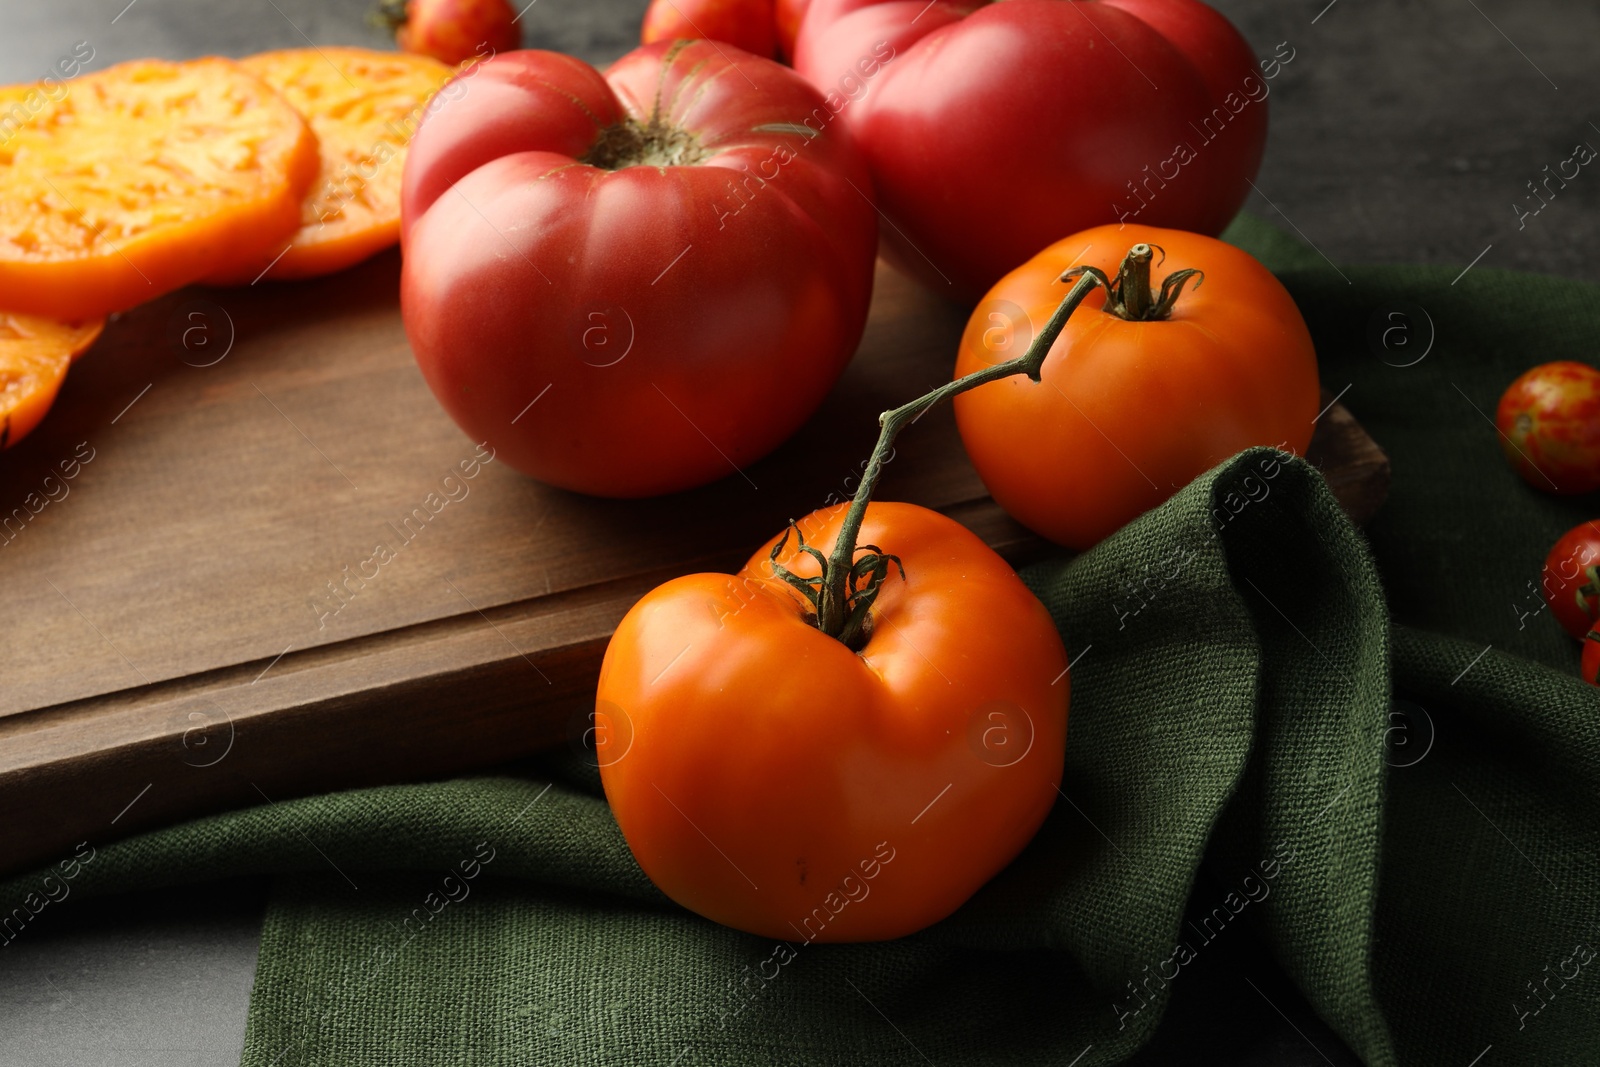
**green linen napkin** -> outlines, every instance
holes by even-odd
[[[1282,276],[1314,329],[1324,377],[1392,456],[1393,495],[1364,535],[1345,520],[1320,477],[1305,463],[1262,448],[1236,456],[1087,554],[1028,567],[1023,576],[1052,611],[1076,663],[1062,800],[1026,853],[947,922],[899,942],[851,947],[776,943],[718,927],[672,905],[643,878],[604,805],[593,768],[565,753],[519,775],[337,793],[217,816],[104,847],[73,884],[77,892],[141,888],[249,871],[281,874],[266,920],[243,1060],[253,1066],[413,1064],[1109,1064],[1127,1060],[1155,1034],[1169,999],[1219,941],[1259,934],[1320,1016],[1369,1064],[1582,1063],[1600,1053],[1600,694],[1576,679],[1577,648],[1531,596],[1547,546],[1597,504],[1542,496],[1523,486],[1502,460],[1486,413],[1515,374],[1545,359],[1594,360],[1600,297],[1589,285],[1478,269],[1338,268],[1273,228],[1245,216],[1227,234]],[[5,906],[38,884],[34,875],[0,886]]]

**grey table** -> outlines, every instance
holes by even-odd
[[[1392,0],[1380,7],[1362,0],[1214,0],[1264,56],[1284,41],[1295,57],[1273,83],[1270,149],[1249,208],[1298,233],[1334,263],[1419,262],[1534,270],[1600,282],[1600,173],[1582,172],[1534,217],[1528,185],[1583,141],[1600,148],[1600,6],[1576,0]],[[267,886],[247,880],[52,907],[18,943],[0,952],[0,1067],[45,1065],[203,1067],[238,1063]],[[94,49],[94,68],[144,56],[238,55],[307,43],[382,45],[382,35],[364,23],[366,0],[6,0],[0,36],[0,82],[30,81],[83,41]],[[1208,973],[1177,989],[1163,1036],[1138,1059],[1147,1064],[1354,1064],[1353,1057],[1312,1013],[1254,942],[1241,938],[1202,964]],[[521,21],[526,46],[563,50],[602,64],[626,52],[635,41],[642,0],[531,0]]]

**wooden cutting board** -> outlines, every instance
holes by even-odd
[[[946,380],[965,315],[880,266],[870,323],[857,358],[814,420],[770,458],[701,490],[653,501],[602,501],[544,487],[495,462],[473,466],[475,447],[440,410],[413,363],[397,311],[398,257],[392,252],[336,277],[315,282],[176,293],[118,318],[71,373],[53,412],[33,435],[0,457],[0,565],[7,605],[0,683],[0,874],[58,858],[84,839],[96,844],[188,816],[316,791],[446,775],[515,758],[569,737],[590,707],[600,659],[612,628],[640,594],[674,574],[735,567],[787,521],[847,492],[876,435],[876,414]],[[966,524],[1014,561],[1042,546],[996,508],[963,455],[948,404],[910,430],[877,495],[935,507]],[[1358,522],[1371,515],[1387,491],[1388,461],[1341,406],[1323,415],[1311,454]],[[365,569],[377,543],[403,548],[341,598],[330,588]]]

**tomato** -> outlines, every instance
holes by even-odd
[[[1049,243],[1091,226],[1117,220],[1217,234],[1241,208],[1263,154],[1270,80],[1294,52],[1257,64],[1247,43],[1223,16],[1196,0],[1008,0],[1002,3],[898,0],[814,0],[800,29],[795,67],[828,95],[828,112],[855,132],[869,160],[881,206],[894,224],[885,230],[885,257],[942,293],[971,299]]]
[[[238,62],[277,91],[306,119],[317,137],[322,167],[302,204],[300,229],[282,246],[265,250],[259,261],[232,276],[211,276],[208,284],[251,284],[264,278],[275,280],[311,277],[342,270],[396,243],[400,231],[399,189],[406,142],[429,97],[453,74],[449,67],[426,56],[328,46],[261,53]]]
[[[1600,616],[1600,520],[1591,520],[1569,529],[1552,547],[1544,564],[1541,586],[1545,598],[1561,626],[1574,638],[1582,640]]]
[[[302,199],[319,169],[317,139],[300,115],[273,89],[230,59],[205,58],[178,63],[136,60],[84,75],[74,82],[0,87],[0,302],[9,311],[78,322],[125,310],[212,275],[232,275],[285,247],[299,226]]]
[[[1263,444],[1302,454],[1310,440],[1320,405],[1316,356],[1309,332],[1292,299],[1273,275],[1244,251],[1207,236],[1148,227],[1106,225],[1071,236],[1049,247],[1002,279],[978,306],[962,337],[955,370],[957,377],[1015,356],[1050,315],[1067,288],[1060,275],[1075,265],[1114,275],[1132,246],[1155,246],[1144,276],[1162,251],[1167,279],[1185,270],[1201,270],[1177,296],[1168,316],[1133,322],[1107,310],[1105,293],[1096,289],[1054,342],[1037,383],[1019,376],[983,385],[954,399],[958,426],[969,456],[997,503],[1021,522],[1059,544],[1083,550],[1167,498],[1206,470],[1246,447]],[[1118,283],[1125,300],[1138,289],[1130,281]]]
[[[777,37],[780,53],[785,59],[792,60],[801,23],[810,5],[811,0],[776,0],[775,12]]]
[[[641,28],[641,44],[678,39],[708,39],[730,44],[752,54],[770,58],[775,54],[777,35],[774,0],[652,0],[646,11]]]
[[[1576,361],[1561,361],[1538,365],[1517,378],[1504,393],[1497,408],[1496,421],[1504,454],[1520,476],[1531,485],[1544,491],[1567,495],[1587,493],[1600,488],[1600,370]]]
[[[597,752],[605,793],[629,846],[646,874],[671,898],[703,916],[742,930],[788,941],[860,941],[899,937],[946,917],[1011,860],[1035,833],[1056,799],[1063,764],[1068,702],[1065,649],[1048,613],[1003,561],[967,529],[939,514],[910,504],[872,503],[865,510],[859,538],[899,557],[904,577],[891,568],[871,606],[869,631],[856,650],[815,627],[810,603],[777,575],[774,562],[798,575],[818,575],[819,567],[790,534],[768,543],[736,574],[697,574],[672,580],[649,593],[621,620],[603,659],[596,704]],[[847,509],[842,505],[814,513],[796,525],[810,547],[830,553]]]
[[[35,428],[53,404],[70,366],[100,336],[105,324],[104,318],[75,322],[63,322],[27,315],[0,312],[0,450],[14,445]]]
[[[1584,641],[1580,669],[1581,677],[1590,684],[1600,688],[1600,630],[1590,630]]]
[[[395,29],[396,42],[401,51],[430,56],[446,64],[456,65],[475,58],[481,58],[520,48],[522,31],[517,24],[519,17],[506,0],[390,0],[382,5],[385,16]]]
[[[402,314],[418,363],[447,412],[477,441],[486,441],[514,467],[547,483],[598,495],[636,497],[679,490],[734,473],[778,445],[813,413],[860,341],[870,297],[877,232],[869,177],[847,138],[803,126],[821,96],[788,68],[702,41],[645,46],[617,61],[604,77],[576,59],[542,51],[509,52],[470,69],[445,88],[413,138],[403,176]]]

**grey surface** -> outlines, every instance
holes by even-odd
[[[334,44],[377,48],[392,47],[390,35],[365,21],[378,0],[132,0],[54,0],[0,0],[6,26],[0,33],[0,81],[13,82],[42,76],[57,57],[70,53],[75,42],[87,41],[95,50],[94,70],[125,60],[149,57],[184,58],[210,54],[240,56],[272,49]],[[527,5],[519,22],[525,47],[565,51],[597,63],[609,62],[635,46],[644,0],[520,0],[515,6]]]
[[[1268,154],[1247,208],[1299,232],[1335,263],[1433,263],[1465,266],[1487,249],[1478,265],[1543,272],[1600,282],[1600,166],[1589,165],[1538,214],[1520,227],[1514,204],[1537,205],[1525,184],[1568,157],[1580,140],[1600,151],[1600,5],[1588,0],[1351,0],[1274,3],[1264,0],[1216,0],[1262,56],[1285,40],[1297,53],[1274,84]]]
[[[231,882],[82,902],[69,898],[48,906],[0,954],[0,1067],[40,1067],[55,1064],[89,1067],[229,1067],[239,1062],[243,1040],[244,1009],[253,980],[265,886],[256,882]]]
[[[1272,127],[1267,160],[1248,208],[1296,230],[1335,263],[1418,262],[1488,266],[1536,270],[1599,281],[1600,166],[1588,167],[1521,229],[1514,209],[1544,166],[1566,158],[1580,139],[1600,148],[1599,6],[1585,0],[1347,0],[1277,3],[1266,0],[1218,0],[1263,56],[1285,40],[1296,56],[1272,84]],[[0,953],[0,1065],[230,1064],[238,1062],[265,891],[260,882],[236,882],[88,903],[68,901]],[[32,79],[83,40],[95,48],[94,68],[141,56],[234,55],[313,42],[381,46],[385,37],[362,21],[369,0],[103,0],[0,0],[0,82]],[[1174,995],[1171,1026],[1139,1062],[1154,1064],[1345,1064],[1355,1062],[1310,1012],[1245,931]],[[534,0],[522,19],[526,45],[566,50],[600,63],[624,53],[633,42],[642,0]]]

